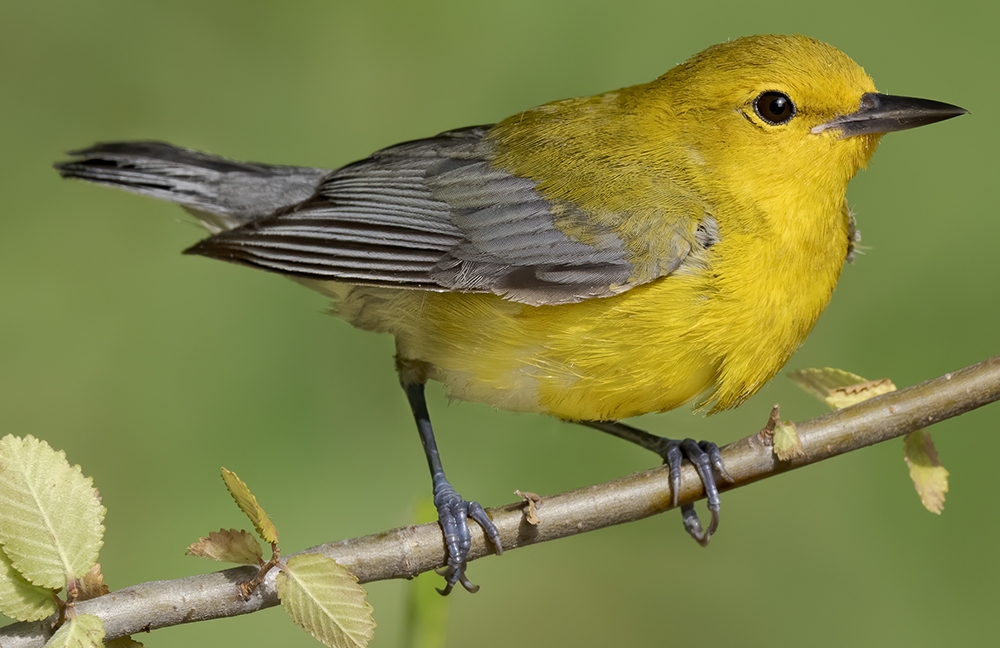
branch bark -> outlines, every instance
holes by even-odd
[[[723,459],[735,482],[724,486],[727,490],[887,440],[1000,400],[1000,355],[961,370],[795,425],[805,452],[803,456],[787,462],[777,460],[766,435],[754,434],[722,448]],[[255,576],[256,568],[243,567],[186,578],[137,584],[76,605],[77,613],[98,615],[104,623],[108,639],[188,622],[246,614],[277,605],[273,570],[247,602],[242,599],[237,585]],[[525,523],[523,501],[489,510],[500,532],[504,551],[641,519],[672,509],[667,470],[658,467],[612,481],[543,498],[537,510],[542,521],[537,527]],[[433,523],[320,545],[301,552],[328,555],[356,575],[361,583],[392,578],[408,578],[443,565],[445,554],[439,525]],[[50,621],[12,624],[0,629],[1,648],[41,648],[51,633]],[[679,502],[683,504],[704,497],[700,481],[691,465],[684,465]],[[474,539],[469,559],[477,559],[491,553],[478,526],[471,524]]]

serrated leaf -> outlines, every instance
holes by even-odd
[[[945,495],[948,491],[948,479],[949,473],[942,465],[939,459],[930,434],[921,430],[917,430],[905,436],[905,460],[908,466],[911,479],[923,505],[929,511],[939,515],[943,510]]]
[[[870,381],[851,373],[837,369],[826,368],[794,371],[789,375],[799,386],[823,400],[835,410],[896,390],[896,386],[888,379]],[[916,429],[905,437],[905,460],[908,466],[911,479],[923,505],[932,513],[940,514],[943,509],[945,495],[948,491],[948,472],[940,463],[930,434]]]
[[[93,615],[80,614],[67,618],[66,622],[57,630],[45,645],[45,648],[104,648],[103,639],[105,635],[105,629],[100,619]]]
[[[276,587],[282,606],[296,624],[300,625],[322,643],[333,648],[364,648],[373,637],[375,625],[372,615],[373,610],[366,600],[366,592],[358,583],[357,578],[330,558],[317,554],[301,554],[290,559],[276,578]]]
[[[0,539],[15,568],[31,583],[58,591],[69,579],[81,577],[94,565],[103,542],[105,508],[101,504],[91,478],[84,477],[79,466],[70,466],[63,452],[53,450],[48,444],[29,435],[23,439],[9,435],[0,440],[0,499],[4,504],[0,509]]]
[[[896,386],[887,378],[874,381],[869,381],[859,384],[840,387],[832,390],[826,402],[834,409],[841,409],[890,392],[896,391]]]
[[[217,532],[211,532],[207,538],[203,538],[187,547],[186,555],[206,558],[222,562],[229,562],[248,565],[259,565],[262,560],[262,549],[256,539],[248,532],[244,530],[229,529],[229,530],[222,529]]]
[[[278,531],[245,483],[233,472],[223,468],[221,469],[223,479],[228,489],[238,506],[251,521],[260,537],[267,543],[278,543]]]
[[[795,384],[818,399],[825,402],[830,390],[840,387],[865,382],[864,378],[843,370],[828,367],[824,368],[810,368],[792,371],[788,375]]]
[[[798,386],[824,402],[833,409],[840,409],[895,390],[895,385],[888,379],[869,381],[853,373],[838,369],[826,367],[821,369],[811,368],[791,372],[789,376]]]
[[[783,423],[779,422],[775,424],[773,440],[773,451],[780,461],[786,461],[803,456],[805,452],[802,444],[795,427],[793,423]]]
[[[47,617],[56,612],[57,608],[54,598],[54,591],[33,585],[23,578],[21,574],[15,570],[5,552],[0,547],[0,614],[19,621],[36,621]]]
[[[123,636],[105,643],[106,648],[144,648],[142,643],[135,640],[128,636]]]

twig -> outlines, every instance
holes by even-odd
[[[795,425],[806,453],[788,462],[777,461],[766,434],[755,434],[728,445],[721,452],[734,482],[723,486],[727,490],[893,438],[955,416],[1000,399],[1000,355],[965,369]],[[237,592],[236,585],[255,577],[255,568],[243,567],[170,581],[154,581],[128,587],[75,605],[78,614],[95,614],[103,620],[108,639],[183,623],[246,614],[278,604],[272,571],[246,601]],[[522,501],[489,511],[500,531],[505,551],[652,516],[671,509],[668,471],[657,468],[589,487],[542,498],[545,514],[541,525],[527,524]],[[334,559],[364,582],[394,578],[409,578],[442,565],[445,557],[440,528],[435,522],[322,545],[301,552],[322,553]],[[16,623],[0,629],[1,648],[41,648],[49,635],[51,622]],[[700,499],[704,492],[692,466],[684,465],[680,504]],[[472,560],[491,553],[478,526],[473,525]]]

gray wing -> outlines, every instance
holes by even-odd
[[[492,168],[487,161],[490,144],[482,138],[490,128],[483,126],[443,133],[435,137],[391,147],[328,175],[311,199],[276,214],[218,234],[195,245],[190,252],[311,279],[444,291],[489,292],[529,304],[565,303],[614,294],[629,288],[633,269],[620,240],[612,232],[598,232],[585,243],[568,236],[557,227],[557,210],[564,219],[572,206],[552,204],[539,194],[533,181]]]
[[[99,143],[89,148],[70,152],[77,159],[54,165],[63,177],[81,179],[122,189],[134,193],[177,203],[193,214],[211,231],[216,232],[233,228],[249,221],[271,215],[279,210],[311,198],[319,183],[331,171],[324,169],[240,162],[155,141]]]
[[[567,203],[552,203],[538,192],[534,181],[490,167],[491,142],[485,138],[489,125],[453,131],[384,149],[365,159],[332,172],[322,169],[238,162],[157,142],[105,143],[74,153],[79,159],[55,165],[65,177],[80,178],[175,202],[197,216],[215,234],[186,251],[306,279],[440,291],[485,292],[533,305],[567,303],[612,295],[673,272],[688,258],[697,239],[693,219],[678,219],[677,230],[650,232],[652,252],[643,266],[635,267],[619,235]],[[567,234],[559,224],[584,235],[586,242]]]

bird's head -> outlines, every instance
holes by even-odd
[[[738,189],[741,181],[758,197],[768,193],[766,185],[773,184],[775,192],[787,190],[787,183],[811,184],[818,182],[841,197],[848,181],[867,163],[884,133],[930,124],[965,113],[965,109],[934,101],[879,94],[865,70],[837,48],[804,36],[762,35],[741,38],[708,48],[649,84],[644,97],[660,104],[661,111],[648,111],[666,127],[683,129],[682,141],[696,142],[689,153],[694,160],[713,167],[711,177]]]

